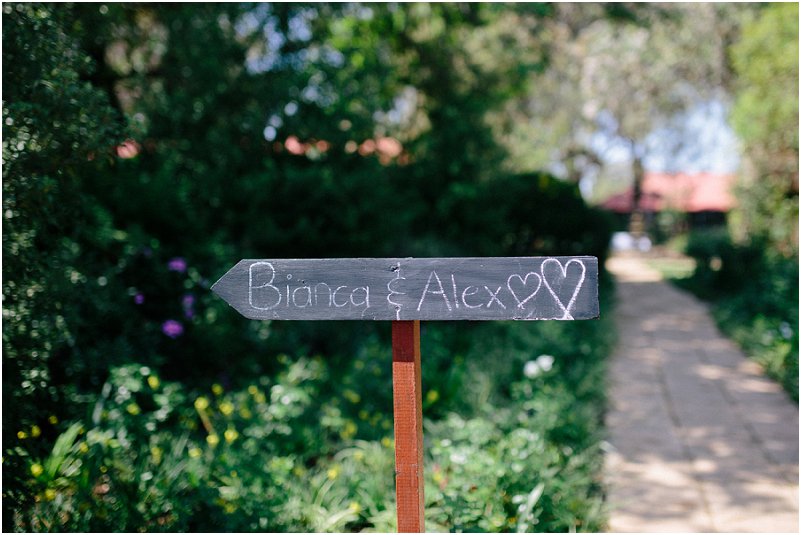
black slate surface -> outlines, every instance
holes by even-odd
[[[288,320],[557,320],[590,319],[599,317],[597,258],[588,256],[571,257],[407,258],[277,259],[246,259],[239,262],[212,286],[213,291],[246,317],[253,319]]]

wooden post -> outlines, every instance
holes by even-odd
[[[420,321],[392,321],[393,371],[393,386],[396,474],[396,491],[398,532],[424,532],[424,493],[423,460],[422,407],[420,345]]]

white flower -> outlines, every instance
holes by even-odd
[[[525,363],[523,371],[524,374],[527,378],[532,379],[551,370],[555,359],[552,355],[543,354],[536,359]]]
[[[786,339],[790,339],[793,335],[793,331],[789,323],[787,322],[782,322],[780,325],[779,330],[782,336]]]
[[[551,370],[554,362],[554,357],[550,355],[544,354],[539,356],[536,360],[537,363],[542,370],[542,371],[547,372]]]
[[[528,378],[532,379],[538,376],[542,371],[537,361],[528,361],[524,366],[523,374]]]
[[[463,453],[459,452],[457,453],[452,453],[450,456],[450,460],[452,463],[461,465],[467,462],[467,456]]]

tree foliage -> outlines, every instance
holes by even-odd
[[[511,164],[516,168],[552,165],[567,179],[577,182],[585,178],[621,175],[621,170],[614,167],[612,153],[625,154],[630,166],[622,172],[636,184],[642,179],[643,161],[653,153],[677,153],[688,148],[675,123],[686,119],[688,112],[700,104],[713,100],[727,102],[732,79],[732,68],[728,56],[728,47],[737,39],[741,16],[752,7],[745,5],[723,4],[676,4],[608,5],[567,3],[557,5],[555,15],[543,23],[541,32],[548,37],[548,68],[533,79],[534,91],[523,96],[512,109],[517,118],[512,129],[501,136],[512,149]],[[653,135],[662,129],[662,137]]]
[[[4,489],[4,512],[8,513],[12,505],[29,500],[16,483],[25,471],[24,452],[13,447],[19,443],[18,432],[46,420],[66,398],[70,385],[50,366],[74,352],[80,354],[85,347],[78,346],[76,336],[81,316],[81,296],[75,285],[87,280],[87,257],[82,254],[79,242],[90,242],[102,250],[109,228],[86,188],[86,174],[91,168],[106,169],[111,159],[111,149],[120,132],[120,118],[110,105],[108,95],[85,79],[94,69],[90,58],[83,52],[72,34],[72,9],[33,4],[5,4],[3,18],[3,397]]]
[[[744,151],[750,165],[745,171],[745,178],[739,198],[741,205],[739,234],[747,234],[758,240],[763,239],[786,255],[798,254],[798,6],[793,4],[774,4],[764,7],[758,16],[745,25],[742,38],[730,51],[738,78],[735,105],[732,111],[733,123],[744,145]]]

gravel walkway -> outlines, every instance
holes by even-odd
[[[618,532],[799,532],[798,512],[799,407],[729,340],[719,333],[704,303],[662,281],[660,275],[636,257],[611,257],[607,265],[618,281],[617,324],[620,342],[610,364],[610,410],[607,416],[609,450],[605,468],[611,512],[608,530]]]

